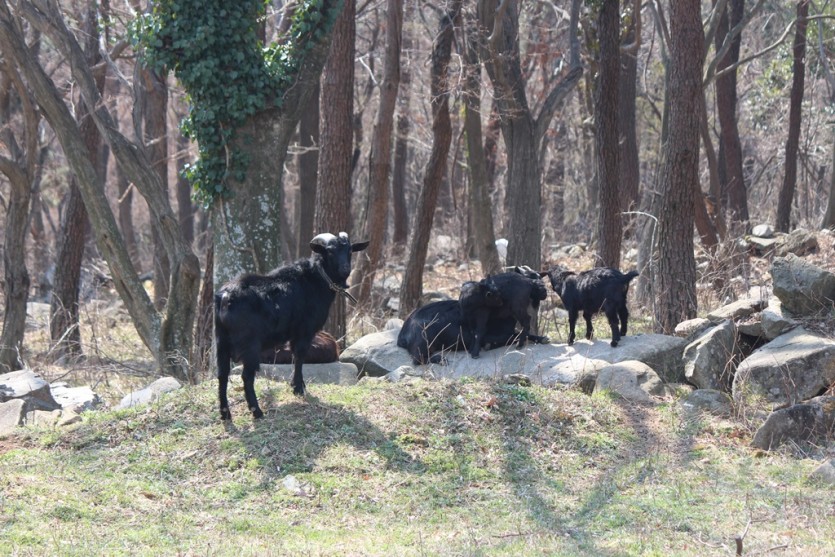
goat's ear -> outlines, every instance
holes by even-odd
[[[351,249],[352,247],[352,252],[357,252],[365,250],[368,246],[370,242],[368,241],[364,241],[366,242],[361,242],[352,244]]]

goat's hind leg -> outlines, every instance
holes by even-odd
[[[293,390],[294,395],[301,397],[305,395],[306,385],[304,381],[302,367],[308,353],[312,338],[306,341],[295,341],[291,343],[294,357],[294,372],[290,384]]]
[[[220,414],[221,420],[230,420],[231,418],[227,396],[228,380],[230,374],[231,362],[231,356],[228,338],[224,335],[217,335],[216,340],[216,355],[218,370],[218,395]]]
[[[611,346],[615,348],[620,340],[620,335],[618,323],[618,313],[617,308],[615,308],[613,304],[607,304],[604,308],[605,313],[611,329],[612,335]]]
[[[254,387],[255,376],[260,367],[260,350],[251,350],[243,357],[243,367],[242,376],[244,387],[245,399],[254,419],[259,419],[263,417],[263,413],[259,406]]]
[[[619,305],[617,313],[620,321],[620,335],[624,337],[627,333],[627,327],[629,315],[628,309],[625,301]]]

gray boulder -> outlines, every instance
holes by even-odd
[[[831,311],[835,297],[835,274],[820,268],[792,254],[782,258],[775,258],[771,270],[774,294],[779,298],[786,310],[798,316],[810,316],[822,311]]]
[[[689,344],[694,341],[706,330],[713,326],[714,323],[710,320],[706,318],[695,318],[683,321],[676,325],[674,332],[675,336],[682,338]]]
[[[810,475],[810,479],[814,481],[818,481],[835,487],[835,459],[831,459],[822,464],[814,471]]]
[[[733,321],[726,320],[720,324],[710,329],[684,349],[683,359],[686,380],[701,389],[712,389],[730,392],[732,381],[736,366],[741,359],[742,353],[736,337],[736,328]]]
[[[698,389],[679,400],[679,404],[682,409],[687,412],[706,412],[715,416],[722,417],[730,417],[733,409],[731,397],[726,393],[720,391],[709,389]]]
[[[831,434],[835,425],[835,397],[829,396],[822,396],[810,400],[806,402],[778,410],[770,414],[763,425],[757,430],[752,441],[752,446],[765,450],[771,450],[790,440],[795,441],[814,441],[825,438],[827,434]]]
[[[419,369],[426,369],[436,378],[458,379],[464,377],[488,377],[499,379],[504,375],[518,373],[526,375],[535,383],[544,385],[563,384],[574,384],[586,370],[597,365],[585,360],[599,360],[614,363],[630,360],[639,360],[671,377],[683,377],[682,353],[685,343],[684,339],[663,335],[627,335],[617,347],[612,349],[608,341],[579,341],[570,347],[564,344],[529,344],[521,349],[511,346],[482,351],[480,359],[473,359],[464,351],[446,353],[447,365],[415,366]],[[367,375],[375,377],[384,376],[402,366],[412,366],[411,357],[406,350],[396,345],[398,330],[388,330],[363,336],[341,354],[340,361],[356,364],[360,376]]]
[[[781,236],[778,240],[777,246],[775,248],[775,256],[782,257],[792,254],[800,256],[816,252],[818,248],[818,243],[816,235],[804,229],[798,228],[787,234]]]
[[[606,391],[615,393],[627,400],[635,402],[651,403],[655,402],[651,395],[662,396],[666,394],[664,384],[652,368],[639,361],[625,361],[602,368],[599,372],[593,392]]]
[[[799,323],[795,321],[789,312],[784,310],[782,303],[779,298],[773,297],[769,300],[768,306],[761,311],[761,323],[762,335],[768,340],[772,340],[796,327]]]
[[[756,313],[761,311],[767,304],[767,300],[759,298],[744,299],[728,304],[708,313],[707,317],[712,323],[717,324],[727,320],[737,321],[745,319]]]
[[[141,390],[135,391],[125,396],[115,408],[117,410],[129,408],[140,405],[147,404],[157,399],[164,394],[181,388],[180,382],[172,377],[162,377]]]
[[[89,386],[75,387],[69,387],[66,382],[58,382],[51,385],[51,394],[64,410],[71,410],[77,414],[85,411],[94,409],[98,407],[102,404],[102,400]]]
[[[21,399],[14,399],[7,402],[0,403],[0,439],[8,436],[14,433],[15,429],[24,422],[26,402]]]
[[[304,379],[307,384],[327,384],[352,385],[357,382],[358,370],[354,364],[342,362],[333,362],[320,364],[304,364],[303,369]],[[290,364],[281,364],[275,365],[261,364],[260,371],[263,376],[276,381],[290,381],[294,372],[294,366]],[[238,366],[232,371],[239,374],[243,366]]]
[[[5,402],[14,399],[22,399],[26,404],[27,411],[36,409],[48,411],[59,409],[60,405],[52,396],[49,384],[32,370],[26,369],[0,375],[0,402]]]
[[[752,235],[756,237],[763,238],[772,238],[774,235],[774,230],[770,225],[766,224],[755,225],[752,229]]]
[[[756,350],[739,364],[733,382],[732,393],[736,401],[742,400],[747,393],[762,395],[769,402],[780,404],[790,404],[814,397],[835,382],[835,340],[813,334],[803,328],[798,328],[784,334]]]

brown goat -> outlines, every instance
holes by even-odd
[[[332,335],[324,331],[320,331],[315,334],[308,353],[305,359],[305,363],[311,364],[336,362],[339,358],[340,350],[337,342]],[[286,343],[282,346],[275,349],[267,349],[261,352],[261,364],[291,364],[293,355],[289,343]]]

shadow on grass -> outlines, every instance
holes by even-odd
[[[275,402],[273,392],[267,392],[262,394],[263,408],[268,408],[264,418],[256,422],[254,428],[243,431],[231,427],[228,432],[239,437],[250,453],[258,458],[268,476],[275,477],[289,474],[311,472],[322,454],[334,445],[347,444],[360,451],[373,451],[383,459],[389,469],[413,473],[423,471],[424,465],[400,448],[391,434],[383,431],[361,415],[341,405],[327,403],[308,393],[304,398],[281,403]]]

